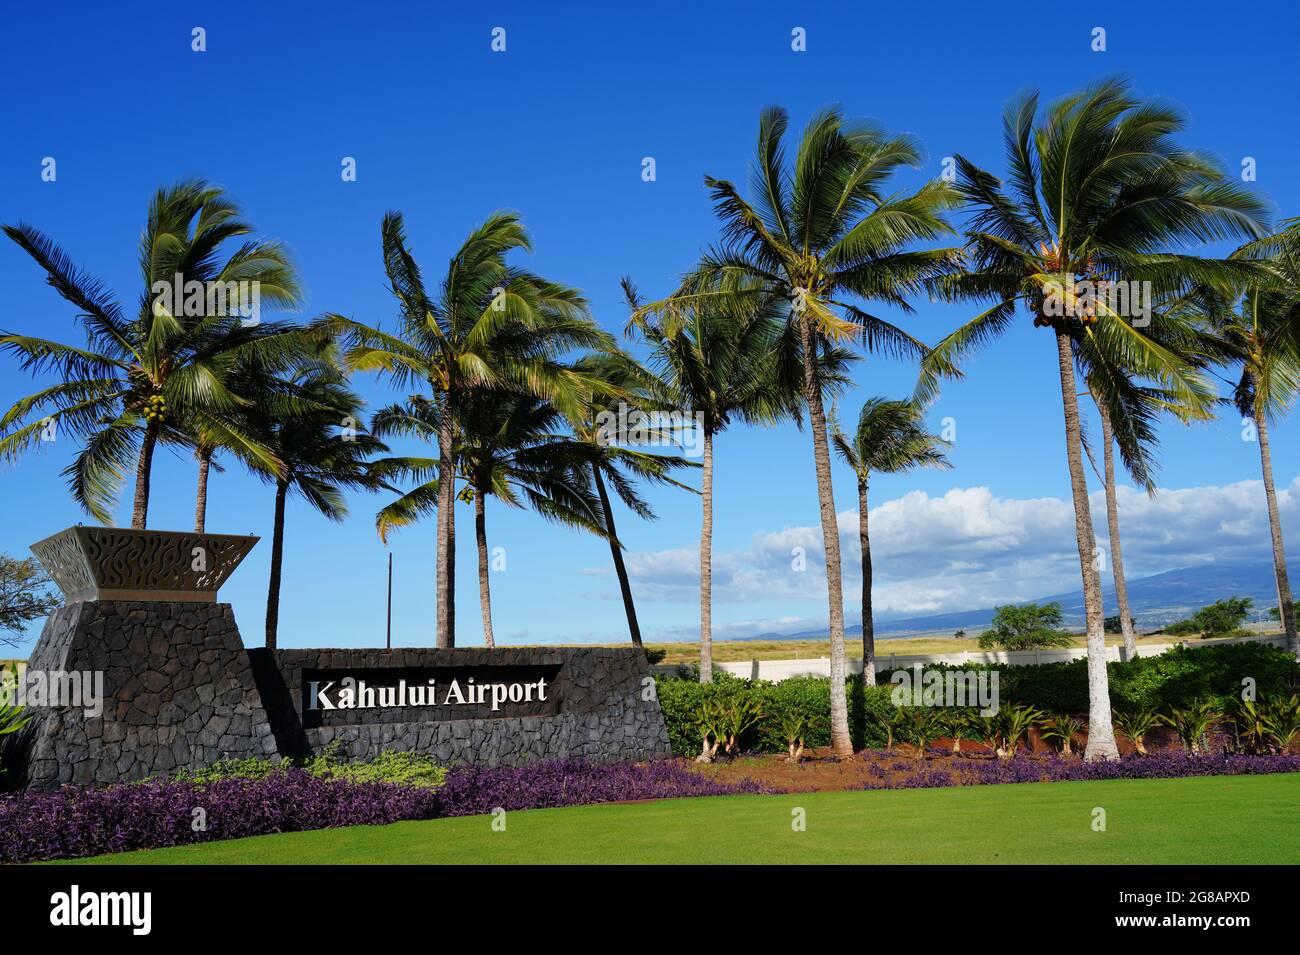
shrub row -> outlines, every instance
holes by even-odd
[[[1282,648],[1260,642],[1199,647],[1179,645],[1165,653],[1107,665],[1112,706],[1122,709],[1166,709],[1186,707],[1203,700],[1212,700],[1221,708],[1240,696],[1245,678],[1254,679],[1257,697],[1290,695],[1300,683],[1300,664]],[[963,670],[998,669],[1001,701],[1021,704],[1056,713],[1088,711],[1087,661],[1083,658],[1071,662],[1016,666],[987,665],[950,667]],[[888,682],[891,673],[882,673],[881,682]]]
[[[1268,644],[1248,643],[1192,648],[1183,644],[1163,654],[1107,664],[1112,706],[1118,710],[1173,710],[1209,701],[1222,710],[1240,698],[1244,678],[1253,679],[1257,696],[1266,699],[1291,695],[1300,684],[1300,665],[1285,650]],[[783,714],[805,714],[813,723],[805,743],[810,747],[829,745],[829,679],[818,677],[791,678],[778,683],[744,680],[716,670],[714,684],[701,684],[689,678],[659,678],[657,688],[674,755],[693,756],[700,752],[701,742],[696,720],[707,700],[726,700],[737,695],[753,697],[761,705],[765,718],[743,736],[741,747],[755,753],[784,752],[788,744],[779,727]],[[926,666],[925,670],[997,670],[1001,705],[1025,705],[1052,714],[1087,713],[1088,705],[1086,659],[1071,662],[1020,666],[988,664]],[[879,672],[880,687],[864,688],[856,675],[847,679],[850,725],[856,748],[883,748],[887,734],[882,720],[892,710],[890,681],[894,671]]]
[[[702,707],[709,701],[725,702],[737,696],[752,697],[762,706],[764,718],[741,738],[742,748],[752,752],[774,753],[787,751],[787,741],[778,723],[782,714],[797,714],[808,718],[810,728],[805,741],[808,747],[828,746],[830,742],[829,711],[829,679],[816,677],[797,677],[778,682],[742,680],[723,671],[716,671],[714,684],[701,684],[692,679],[662,678],[657,679],[657,692],[668,729],[673,755],[694,756],[701,752],[701,738],[696,722]],[[883,747],[887,741],[881,718],[892,708],[889,687],[865,688],[858,677],[846,681],[848,691],[850,728],[856,748]]]

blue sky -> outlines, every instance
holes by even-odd
[[[1219,155],[1231,172],[1253,156],[1260,189],[1284,216],[1300,214],[1294,167],[1300,134],[1289,121],[1296,19],[1286,4],[1182,5],[1176,17],[1127,4],[1093,4],[1062,12],[1040,3],[1023,15],[961,5],[798,5],[750,2],[714,6],[707,17],[690,5],[565,5],[561,14],[530,4],[488,4],[471,13],[335,4],[116,5],[101,10],[28,5],[9,11],[0,50],[11,78],[0,98],[0,221],[34,223],[132,304],[139,293],[135,251],[149,196],[160,184],[199,175],[227,187],[261,231],[290,244],[309,287],[308,315],[330,310],[378,323],[395,317],[379,257],[379,222],[387,209],[402,209],[416,255],[434,274],[469,229],[499,207],[520,211],[536,242],[528,267],[585,290],[600,323],[619,334],[625,320],[617,279],[630,273],[647,293],[664,292],[717,231],[701,176],[745,180],[760,108],[785,105],[797,130],[815,110],[832,104],[922,139],[928,162],[900,186],[937,175],[942,158],[958,151],[999,172],[1001,107],[1016,90],[1036,85],[1051,99],[1104,75],[1128,74],[1140,93],[1175,100],[1191,117],[1186,142]],[[1066,589],[1077,570],[1067,516],[1061,416],[1052,341],[1025,321],[946,390],[931,416],[956,419],[955,470],[876,479],[882,613],[951,610]],[[735,428],[717,441],[718,634],[801,628],[825,618],[824,581],[789,569],[791,546],[818,548],[816,503],[808,433]],[[1160,497],[1125,493],[1121,509],[1133,529],[1133,573],[1154,573],[1192,561],[1268,555],[1256,454],[1232,415],[1208,427],[1164,427]],[[493,575],[496,632],[503,642],[619,640],[627,635],[604,543],[489,504],[491,544],[506,548],[507,571]],[[348,521],[331,525],[299,501],[289,506],[280,636],[284,646],[367,645],[383,641],[386,550],[372,531],[376,497],[355,496]],[[619,515],[648,638],[693,634],[697,497],[654,490],[657,523]],[[67,441],[0,471],[0,548],[9,554],[84,517],[70,500],[59,474],[75,450]],[[79,342],[72,314],[16,245],[0,245],[0,328]],[[433,522],[395,535],[395,642],[408,646],[433,641]],[[269,535],[273,491],[232,466],[211,484],[209,529]],[[195,462],[167,451],[156,459],[151,527],[187,529],[192,523]],[[269,541],[259,545],[225,590],[250,645],[261,640]],[[866,395],[908,393],[915,369],[874,358],[860,364],[842,413],[850,419]],[[480,640],[470,512],[462,511],[457,626],[461,643]],[[1300,456],[1289,421],[1275,430],[1275,467],[1288,528],[1299,533]],[[933,342],[970,314],[968,309],[918,302],[915,316],[894,316],[917,336]],[[7,358],[0,365],[0,405],[36,389]],[[837,508],[853,519],[853,479],[837,464]],[[356,384],[373,404],[396,397],[382,382],[361,377]],[[357,182],[340,180],[342,157],[357,159]],[[57,182],[41,182],[42,158],[57,160]],[[791,51],[792,28],[807,30],[807,52]],[[206,28],[207,52],[191,51],[193,27]],[[1107,30],[1107,51],[1090,50],[1094,26]],[[506,52],[491,52],[491,30],[506,29]],[[657,181],[640,178],[645,156],[656,159]],[[850,609],[857,600],[852,569],[847,573]]]

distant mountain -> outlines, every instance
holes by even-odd
[[[1128,581],[1131,610],[1141,627],[1153,628],[1184,618],[1192,611],[1221,599],[1234,596],[1251,597],[1258,610],[1265,611],[1277,603],[1272,561],[1247,563],[1219,563],[1196,565]],[[961,629],[976,631],[990,625],[994,614],[993,607],[940,614],[908,617],[881,617],[876,620],[877,637],[886,639]],[[1025,602],[1041,603],[1060,602],[1066,625],[1083,625],[1084,613],[1081,589],[1037,598]],[[751,640],[825,639],[825,629],[785,634],[769,633],[742,639]],[[1110,577],[1103,579],[1105,612],[1109,615],[1118,613]],[[861,634],[861,625],[846,628],[847,634]],[[1295,563],[1289,562],[1292,580],[1297,580]]]

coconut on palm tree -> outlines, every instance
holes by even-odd
[[[872,397],[863,404],[853,436],[848,436],[833,422],[832,437],[836,450],[855,473],[857,480],[862,587],[863,684],[869,686],[876,686],[872,598],[873,571],[869,532],[869,480],[872,473],[901,473],[920,467],[951,468],[945,453],[951,444],[925,429],[922,410],[913,402]]]
[[[955,360],[1013,327],[1018,305],[1051,334],[1061,386],[1067,464],[1070,477],[1087,627],[1089,690],[1087,758],[1117,759],[1107,682],[1100,578],[1083,464],[1075,362],[1094,351],[1123,373],[1154,382],[1186,401],[1203,388],[1198,370],[1103,296],[1089,301],[1083,290],[1120,282],[1131,298],[1149,288],[1148,300],[1158,302],[1185,292],[1198,283],[1218,281],[1250,271],[1217,259],[1194,256],[1179,250],[1182,244],[1262,234],[1263,204],[1208,159],[1177,144],[1173,137],[1185,123],[1171,107],[1134,98],[1124,82],[1110,79],[1052,105],[1039,120],[1037,94],[1026,94],[1008,106],[1004,126],[1009,174],[1006,183],[964,157],[956,157],[959,190],[972,212],[967,231],[967,268],[934,284],[947,300],[992,299],[994,304],[946,337],[923,362],[918,396],[930,398],[943,374],[957,374]],[[1149,320],[1157,328],[1166,316],[1157,314]]]
[[[954,265],[957,249],[915,249],[951,231],[942,216],[957,198],[947,185],[933,180],[913,192],[888,192],[899,169],[920,164],[920,149],[911,137],[889,135],[872,124],[848,122],[837,109],[820,113],[807,125],[793,163],[787,164],[783,142],[788,120],[784,110],[769,107],[761,116],[749,200],[731,182],[706,177],[723,229],[723,245],[706,253],[699,268],[673,299],[645,306],[641,311],[669,315],[685,306],[705,308],[713,301],[737,296],[783,306],[799,346],[802,400],[809,413],[826,571],[830,645],[831,745],[838,757],[853,753],[847,712],[845,639],[841,560],[824,402],[825,377],[818,370],[829,345],[856,343],[870,351],[919,358],[927,352],[922,342],[867,309],[873,301],[909,311],[908,298]]]
[[[151,202],[139,252],[144,284],[134,318],[100,282],[77,268],[68,254],[49,238],[29,225],[4,226],[5,233],[33,258],[57,293],[76,308],[87,339],[82,347],[19,334],[0,334],[0,347],[18,356],[24,371],[57,373],[59,382],[15,403],[0,420],[0,457],[10,460],[61,430],[82,442],[80,453],[64,471],[75,500],[96,519],[107,523],[123,480],[134,464],[136,481],[131,527],[142,529],[147,525],[152,459],[158,443],[193,447],[198,431],[272,468],[275,457],[242,425],[238,413],[245,402],[227,386],[234,369],[242,364],[283,369],[293,353],[291,328],[252,324],[242,301],[229,298],[242,287],[256,292],[258,306],[291,307],[299,301],[298,279],[285,250],[279,243],[246,238],[227,255],[228,243],[253,232],[229,197],[217,187],[195,180],[159,190]]]
[[[662,426],[656,416],[672,410],[663,394],[663,384],[629,355],[613,351],[585,355],[574,364],[579,370],[606,384],[606,390],[592,394],[581,415],[569,418],[574,438],[588,447],[591,479],[601,506],[604,531],[610,550],[633,646],[642,647],[642,639],[628,572],[623,556],[624,547],[618,535],[608,484],[625,506],[642,519],[653,520],[656,516],[649,504],[637,491],[636,480],[670,485],[696,494],[695,489],[670,478],[669,473],[677,468],[701,466],[680,455],[642,451],[637,445],[659,444],[672,447],[683,438],[671,427]],[[619,421],[635,416],[637,426],[633,435],[620,434]],[[626,443],[630,436],[636,444]]]
[[[320,324],[327,333],[342,335],[347,344],[343,361],[350,370],[373,371],[389,377],[398,387],[428,388],[426,399],[437,405],[439,472],[454,475],[460,396],[469,388],[513,390],[552,402],[561,413],[578,413],[591,383],[560,359],[571,350],[609,347],[613,340],[590,321],[585,300],[578,292],[507,263],[510,252],[531,250],[530,238],[516,214],[496,212],[470,234],[453,255],[439,286],[430,291],[409,248],[401,213],[387,213],[381,227],[385,272],[399,307],[398,328],[392,333],[340,316],[330,316]],[[454,585],[455,562],[454,481],[441,482],[437,502],[436,645],[453,647],[455,630]]]

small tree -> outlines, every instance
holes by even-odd
[[[760,723],[764,715],[762,704],[758,700],[751,697],[736,695],[723,706],[721,717],[718,727],[724,739],[724,752],[729,756],[738,755],[741,738],[746,731]]]
[[[0,554],[0,645],[16,646],[22,638],[27,624],[47,615],[61,603],[57,591],[51,592],[52,582],[38,561],[32,558],[19,559]]]
[[[695,726],[701,737],[701,752],[695,761],[705,763],[712,762],[725,738],[725,731],[722,727],[725,716],[724,709],[717,699],[706,699],[697,710],[694,719]]]
[[[1106,634],[1121,634],[1123,631],[1121,616],[1117,614],[1105,617],[1103,627]],[[1137,624],[1135,618],[1130,617],[1130,625],[1132,629],[1136,629]]]
[[[1114,710],[1114,720],[1117,730],[1131,741],[1137,755],[1146,755],[1145,738],[1150,731],[1163,722],[1156,710],[1148,709]]]
[[[1029,731],[1043,721],[1044,714],[1038,709],[1025,705],[1012,704],[1001,708],[994,718],[996,722],[996,751],[999,758],[1010,759],[1014,757],[1022,741],[1028,742]]]
[[[1212,700],[1204,700],[1187,707],[1174,709],[1162,717],[1164,722],[1173,727],[1183,745],[1193,754],[1200,754],[1207,746],[1207,738],[1209,733],[1222,719]]]
[[[992,627],[979,636],[979,646],[983,649],[998,649],[1010,651],[1020,651],[1071,646],[1072,635],[1058,629],[1062,621],[1062,610],[1058,602],[1041,605],[1030,603],[1019,605],[1005,605],[996,607]]]
[[[789,762],[800,763],[806,744],[806,737],[817,727],[819,720],[806,714],[790,710],[782,712],[777,719],[777,727],[787,741]]]
[[[902,734],[905,740],[914,747],[916,756],[922,760],[926,759],[929,744],[944,731],[942,714],[931,708],[912,708],[902,724]]]
[[[1263,718],[1265,735],[1268,741],[1281,753],[1287,753],[1295,740],[1300,737],[1300,696],[1294,694],[1287,698],[1271,700],[1264,708]]]
[[[1202,608],[1187,618],[1165,628],[1166,634],[1183,635],[1198,633],[1207,638],[1231,635],[1241,629],[1252,608],[1253,600],[1247,597],[1230,597]]]
[[[1086,725],[1081,721],[1070,714],[1058,714],[1047,719],[1043,725],[1042,735],[1048,739],[1056,739],[1060,741],[1062,755],[1072,755],[1074,751],[1073,747],[1075,737],[1084,731]]]
[[[977,736],[978,732],[973,725],[976,721],[972,717],[972,711],[964,708],[952,708],[944,711],[941,715],[940,722],[942,731],[951,740],[951,752],[956,755],[961,753],[961,745],[963,740],[971,738],[973,730]]]

